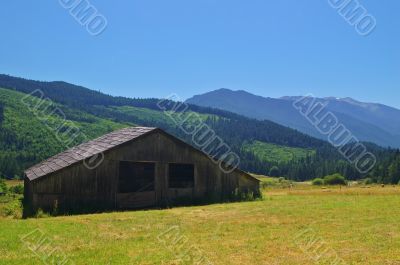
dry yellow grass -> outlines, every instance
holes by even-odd
[[[23,185],[23,181],[21,180],[7,180],[6,183],[8,187],[11,187],[19,185]]]

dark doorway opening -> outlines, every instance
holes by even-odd
[[[192,164],[182,164],[173,163],[169,164],[169,188],[193,188],[194,186],[194,165]]]
[[[119,176],[118,189],[119,193],[129,193],[140,192],[155,191],[155,163],[143,162],[135,162],[121,161],[119,165]]]

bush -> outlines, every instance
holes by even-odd
[[[279,183],[278,182],[276,179],[272,179],[266,178],[267,179],[263,179],[261,183],[261,187],[263,188],[272,187],[278,186]]]
[[[325,183],[323,179],[319,178],[315,178],[312,182],[312,185],[320,186],[325,184],[323,183]]]
[[[271,187],[288,188],[294,187],[292,181],[284,179],[285,178],[263,178],[261,184],[261,186],[263,189]]]
[[[364,185],[370,185],[374,183],[373,179],[371,178],[366,178],[363,182]]]
[[[282,182],[281,181],[280,186],[282,188],[292,188],[293,186],[293,182],[289,180],[286,180]]]
[[[19,198],[17,199],[10,197],[10,201],[4,204],[1,215],[4,216],[8,217],[12,217],[16,219],[18,219],[22,218],[22,213],[23,209],[21,199]]]
[[[254,193],[253,191],[249,190],[241,190],[237,188],[235,191],[233,191],[229,199],[230,202],[245,201],[249,201],[262,200],[262,193],[261,191]]]
[[[324,183],[327,185],[347,185],[346,178],[339,174],[332,174],[334,175],[325,176],[324,179]]]
[[[11,187],[9,188],[11,189],[9,189],[11,193],[18,194],[22,194],[24,193],[24,189],[23,185],[19,184],[18,185]]]
[[[0,178],[0,194],[4,194],[7,193],[7,186],[4,180]]]

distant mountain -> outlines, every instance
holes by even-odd
[[[293,106],[293,102],[301,97],[292,97],[272,98],[257,96],[242,90],[234,91],[227,89],[220,89],[218,90],[195,96],[185,102],[200,106],[217,108],[229,111],[249,117],[261,120],[270,120],[275,122],[298,130],[302,132],[318,138],[326,140],[326,136],[320,134]],[[338,98],[330,97],[315,99],[327,104],[326,110],[330,111],[336,115],[340,122],[344,124],[359,140],[372,142],[385,147],[400,147],[400,110],[382,104],[368,103],[360,102],[350,98]]]

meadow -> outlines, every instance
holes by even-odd
[[[73,216],[35,218],[23,220],[10,216],[0,217],[0,264],[54,264],[55,257],[65,262],[60,264],[400,264],[400,186],[315,187],[305,184],[290,186],[278,185],[264,185],[264,198],[258,201],[175,208],[171,209],[121,212]]]

